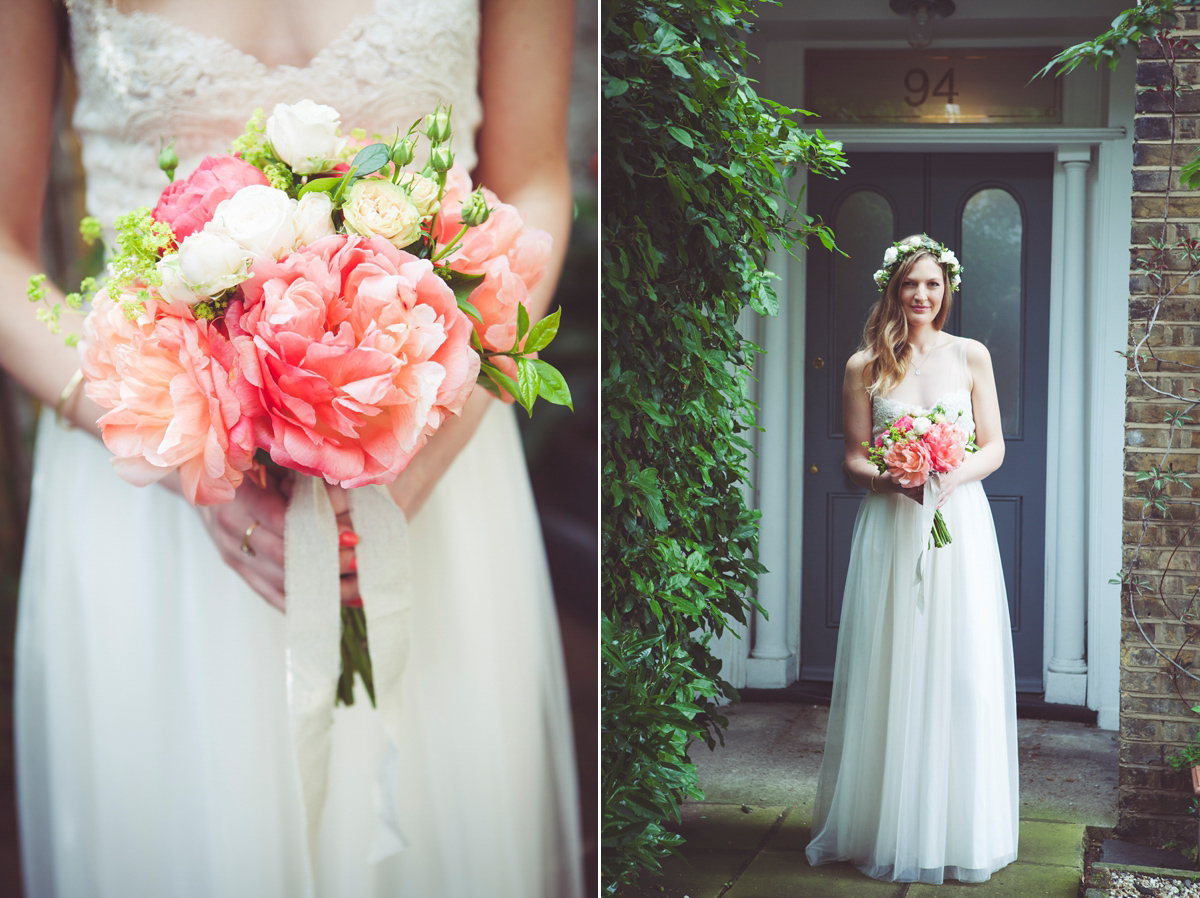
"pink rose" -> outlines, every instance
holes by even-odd
[[[172,182],[162,193],[152,213],[152,217],[169,225],[179,241],[202,229],[212,217],[218,205],[243,187],[251,185],[269,186],[269,182],[259,169],[232,155],[207,156],[187,180]]]
[[[900,484],[905,487],[921,486],[927,481],[930,471],[930,459],[929,452],[924,443],[918,440],[895,442],[886,452],[884,458],[887,469]]]
[[[874,443],[875,448],[882,448],[883,444],[883,435],[881,434],[875,438]]]
[[[913,418],[908,415],[903,415],[897,420],[893,426],[903,432],[907,432],[911,430],[913,426]]]
[[[471,322],[458,308],[453,292],[433,271],[432,263],[397,249],[383,238],[335,235],[321,239],[279,260],[259,259],[226,316],[246,377],[257,389],[269,421],[269,433],[260,433],[259,442],[277,463],[349,487],[391,482],[433,432],[450,414],[458,414],[475,384],[480,358],[470,347]]]
[[[152,483],[178,468],[186,497],[194,505],[207,505],[230,501],[244,474],[253,464],[254,442],[251,421],[257,400],[237,371],[237,353],[226,338],[207,321],[194,319],[186,304],[150,299],[131,321],[121,305],[102,290],[97,294],[86,322],[82,367],[87,379],[86,394],[108,411],[98,420],[106,446],[114,453],[113,466],[123,478],[140,487]]]
[[[947,422],[933,424],[922,438],[928,449],[932,469],[940,473],[946,473],[960,466],[965,458],[965,450],[968,440],[967,434],[957,425]]]

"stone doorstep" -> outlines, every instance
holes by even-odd
[[[1193,882],[1200,882],[1200,871],[1194,871],[1175,869],[1101,862],[1096,862],[1091,865],[1091,870],[1103,870],[1113,872],[1123,872],[1134,873],[1164,878],[1187,880]]]

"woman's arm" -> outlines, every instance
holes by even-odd
[[[972,383],[971,397],[976,441],[979,451],[968,455],[962,465],[953,471],[939,476],[940,493],[938,506],[943,505],[957,486],[985,478],[1002,465],[1005,452],[1001,417],[990,355],[983,343],[969,339],[966,353],[968,370]]]
[[[908,488],[893,480],[889,472],[880,473],[868,457],[867,450],[863,443],[870,441],[872,436],[872,414],[871,399],[864,384],[864,377],[867,358],[863,352],[858,352],[847,362],[843,390],[843,428],[845,447],[843,470],[854,483],[866,489],[876,492],[901,493],[921,503],[923,497],[923,488],[916,487]]]
[[[41,221],[48,173],[59,60],[59,25],[53,0],[19,0],[5,7],[4,27],[0,29],[0,122],[0,155],[18,175],[5,179],[4,202],[0,204],[0,364],[35,397],[53,408],[79,365],[77,351],[65,345],[63,335],[54,335],[37,318],[25,295],[29,277],[41,271],[40,252]],[[98,435],[95,422],[102,410],[81,396],[70,408],[74,423]],[[79,316],[63,315],[63,332],[80,329]],[[47,283],[49,302],[61,301],[61,292]]]
[[[531,295],[530,316],[534,322],[546,314],[558,278],[569,237],[571,214],[571,188],[566,145],[566,130],[573,36],[573,4],[557,0],[483,0],[479,84],[483,107],[483,121],[477,139],[479,161],[473,179],[491,189],[504,201],[517,207],[526,223],[551,233],[553,248],[545,276]],[[392,496],[410,518],[418,511],[444,472],[473,435],[493,399],[485,390],[476,388],[460,416],[444,423],[390,487]]]

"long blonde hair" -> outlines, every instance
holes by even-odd
[[[938,255],[931,250],[924,249],[903,256],[889,280],[883,295],[872,307],[865,325],[859,350],[866,353],[868,361],[865,371],[868,394],[875,396],[883,396],[902,381],[911,362],[911,348],[908,342],[908,326],[903,304],[900,299],[900,286],[918,260],[929,256],[942,270],[944,289],[942,304],[932,323],[936,331],[942,329],[950,310],[953,288],[946,265],[938,261]],[[914,242],[921,239],[921,235],[915,235],[900,242]]]

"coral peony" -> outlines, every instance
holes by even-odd
[[[253,460],[254,443],[250,416],[257,410],[256,396],[238,375],[236,350],[208,321],[194,319],[186,304],[149,299],[133,318],[127,317],[122,303],[101,290],[85,323],[82,366],[87,379],[86,394],[108,411],[98,420],[106,446],[114,453],[113,466],[122,477],[138,486],[153,483],[178,468],[185,495],[192,504],[207,505],[230,501]]]
[[[931,465],[929,451],[920,439],[894,443],[887,451],[884,458],[887,469],[900,484],[906,488],[923,485],[928,479]]]
[[[924,441],[928,447],[932,469],[940,473],[946,473],[960,466],[965,458],[968,437],[963,430],[954,424],[944,422],[931,425],[924,437]]]
[[[202,229],[212,217],[218,205],[243,187],[251,185],[268,185],[268,180],[258,168],[230,155],[207,156],[188,179],[173,182],[164,190],[151,214],[153,218],[169,225],[179,241]]]
[[[511,350],[515,338],[517,305],[528,304],[528,294],[543,277],[551,249],[551,238],[546,232],[525,226],[515,207],[501,202],[495,194],[485,188],[484,193],[491,214],[486,221],[469,229],[463,237],[460,246],[444,260],[454,270],[469,274],[484,274],[484,279],[468,297],[482,315],[483,323],[476,322],[475,326],[484,348],[494,351]],[[461,205],[470,193],[470,178],[456,168],[449,173],[440,213],[435,224],[434,235],[440,245],[448,244],[462,229]]]
[[[471,391],[479,371],[479,357],[470,346],[471,321],[459,310],[451,289],[434,273],[432,264],[395,248],[384,237],[338,236],[325,237],[281,260],[259,259],[226,316],[246,376],[258,390],[271,432],[259,434],[259,443],[277,463],[349,487],[391,482],[448,414],[457,414]]]

